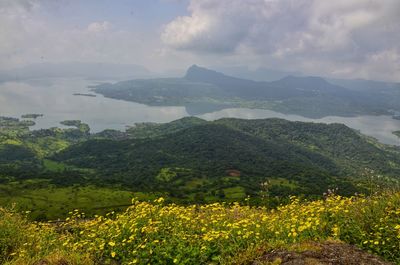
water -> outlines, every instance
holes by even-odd
[[[73,93],[93,93],[86,87],[97,82],[80,79],[42,79],[27,83],[19,82],[9,82],[0,84],[0,116],[19,117],[23,114],[31,113],[44,114],[44,117],[35,120],[36,124],[32,129],[55,127],[63,127],[58,122],[69,119],[77,119],[89,124],[92,132],[98,132],[105,129],[113,129],[124,130],[127,125],[132,125],[137,122],[167,122],[188,116],[185,107],[154,107],[136,103],[106,98],[100,95],[96,97],[74,96]],[[288,115],[268,110],[237,108],[230,108],[203,114],[197,116],[208,120],[212,120],[224,117],[232,117],[250,119],[271,118],[275,117],[295,121],[334,123],[342,123],[361,132],[366,135],[374,137],[383,143],[394,145],[400,145],[400,139],[391,132],[400,129],[400,120],[393,119],[389,116],[372,116],[342,117],[332,116],[319,119],[311,119],[296,115]]]
[[[96,83],[80,79],[60,79],[52,80],[46,79],[29,83],[15,82],[11,82],[0,84],[0,116],[4,116],[19,117],[23,114],[31,113],[44,114],[44,116],[35,120],[36,124],[32,129],[55,127],[63,127],[58,123],[63,120],[76,119],[81,120],[89,125],[92,132],[98,132],[108,128],[113,129],[124,130],[127,125],[132,125],[137,122],[143,122],[147,121],[158,122],[168,122],[188,115],[184,107],[152,107],[136,103],[106,98],[100,95],[96,97],[78,96],[74,96],[73,93],[91,93],[87,87]]]

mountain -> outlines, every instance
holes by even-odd
[[[370,80],[358,79],[335,79],[331,78],[327,80],[333,84],[351,89],[351,90],[364,91],[373,92],[391,90],[399,90],[400,88],[400,83],[388,82]]]
[[[371,90],[362,92],[334,84],[320,77],[288,76],[278,80],[269,82],[261,81],[256,81],[229,76],[216,71],[193,65],[187,71],[184,77],[178,78],[140,79],[125,81],[112,84],[102,84],[94,87],[94,91],[108,97],[132,101],[152,105],[172,105],[185,106],[191,116],[219,110],[224,108],[239,107],[269,109],[288,114],[295,114],[313,118],[319,118],[327,116],[388,115],[400,110],[400,90],[393,89]]]
[[[258,81],[265,81],[269,82],[278,80],[288,76],[305,76],[301,72],[270,69],[262,67],[257,68],[251,71],[248,67],[242,66],[235,66],[233,67],[218,67],[218,71],[223,72],[229,75],[238,77],[240,78],[253,80]]]

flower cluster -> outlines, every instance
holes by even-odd
[[[400,192],[366,197],[360,196],[348,198],[332,195],[320,200],[312,201],[303,201],[293,196],[290,203],[272,210],[261,207],[254,207],[237,204],[213,203],[215,204],[183,206],[172,204],[164,204],[164,200],[160,198],[152,202],[142,202],[134,200],[132,205],[123,213],[110,213],[105,216],[86,217],[83,213],[74,210],[63,225],[51,227],[41,224],[30,224],[34,229],[28,233],[36,236],[43,235],[44,239],[26,240],[27,245],[22,245],[9,256],[16,260],[26,257],[26,250],[35,248],[39,251],[46,241],[46,250],[89,255],[93,263],[111,263],[115,261],[125,264],[186,264],[221,263],[241,252],[260,246],[283,246],[304,241],[334,239],[357,245],[393,261],[400,261]],[[45,236],[41,229],[54,230]]]

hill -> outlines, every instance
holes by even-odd
[[[109,183],[120,183],[135,190],[166,192],[170,197],[188,201],[199,200],[211,201],[221,199],[243,198],[247,195],[258,197],[262,192],[261,182],[270,181],[269,193],[273,196],[283,196],[293,194],[320,195],[329,188],[338,187],[344,195],[363,190],[363,181],[361,176],[366,168],[387,176],[397,176],[400,171],[399,151],[376,143],[344,125],[336,124],[329,125],[286,121],[278,119],[255,120],[223,119],[211,123],[195,118],[186,118],[167,124],[140,126],[128,132],[128,140],[93,139],[72,146],[54,155],[52,159],[64,164],[96,170],[101,175],[100,179]]]
[[[329,189],[339,188],[339,194],[350,195],[356,192],[371,193],[373,187],[396,186],[400,169],[399,149],[380,144],[343,125],[294,122],[278,119],[247,120],[235,119],[222,119],[210,122],[194,117],[188,117],[165,124],[142,123],[130,128],[125,132],[110,130],[90,135],[88,126],[78,121],[66,121],[62,123],[75,124],[76,128],[64,129],[54,128],[43,130],[29,131],[27,122],[11,118],[3,118],[0,128],[0,201],[3,205],[18,202],[21,209],[33,211],[32,219],[53,219],[62,216],[75,207],[83,208],[88,214],[103,213],[109,209],[120,209],[128,206],[131,196],[137,196],[144,200],[165,196],[167,200],[179,203],[197,203],[244,200],[249,195],[251,204],[265,204],[262,199],[268,196],[267,205],[272,206],[286,202],[290,194],[313,198],[320,197]]]

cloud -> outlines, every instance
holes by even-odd
[[[104,22],[94,22],[89,24],[87,28],[88,31],[90,32],[97,33],[101,32],[105,32],[109,30],[111,26],[111,23],[107,21],[102,21]]]
[[[176,18],[165,26],[161,39],[169,47],[178,51],[188,51],[199,54],[230,55],[238,57],[239,54],[253,55],[255,60],[264,60],[281,63],[285,67],[290,61],[303,70],[311,70],[328,74],[339,74],[343,76],[347,73],[352,74],[357,73],[363,77],[387,78],[400,81],[398,70],[399,66],[398,60],[400,40],[400,1],[396,0],[338,0],[332,1],[312,0],[191,0],[188,10],[190,14]],[[323,68],[310,69],[310,65],[301,61],[306,59]],[[392,68],[390,77],[387,73],[388,65]],[[338,67],[345,67],[347,71],[339,71]]]
[[[241,65],[255,67],[259,66],[292,71],[301,71],[307,74],[355,78],[353,77],[400,81],[399,65],[400,47],[400,0],[190,0],[187,12],[182,11],[183,15],[171,19],[177,12],[171,12],[163,17],[167,23],[161,26],[161,20],[151,24],[148,15],[160,16],[157,12],[132,18],[128,11],[125,15],[119,11],[128,5],[124,3],[115,3],[123,6],[107,12],[107,16],[93,7],[99,3],[63,0],[0,0],[0,70],[38,62],[65,62],[69,61],[123,63],[141,64],[160,71],[185,67],[194,63],[211,66]],[[185,4],[187,0],[158,0],[164,3],[180,3]],[[62,14],[65,9],[70,10],[70,15],[59,19],[56,14]],[[83,9],[75,15],[73,9]]]
[[[70,61],[124,63],[142,64],[149,57],[153,46],[152,41],[142,41],[146,38],[139,32],[119,29],[114,27],[111,22],[103,20],[86,23],[57,23],[44,14],[50,10],[45,10],[48,0],[1,0],[0,5],[0,69],[8,69],[25,65],[30,63],[45,62],[66,62]]]

